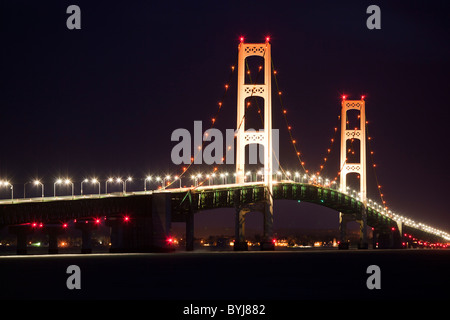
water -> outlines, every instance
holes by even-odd
[[[303,250],[266,252],[254,251],[246,252],[218,251],[136,254],[113,254],[105,253],[85,255],[80,254],[34,255],[19,256],[9,255],[0,257],[0,299],[53,299],[76,300],[122,299],[179,300],[231,300],[235,301],[254,300],[297,300],[408,299],[412,297],[424,299],[450,299],[450,250],[355,250],[341,251],[333,249],[328,250],[304,249]],[[78,265],[81,271],[81,290],[69,290],[65,284],[69,275],[66,271],[69,265]],[[371,265],[379,265],[381,273],[381,290],[368,290],[366,283],[368,276],[367,267]]]

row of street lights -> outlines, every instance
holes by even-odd
[[[123,193],[127,193],[127,183],[134,181],[131,176],[125,179],[120,178],[115,178],[109,177],[105,182],[105,193],[108,194],[108,184],[116,183],[121,184],[123,189]],[[69,179],[63,179],[59,178],[54,182],[53,186],[54,186],[53,190],[54,192],[53,196],[56,197],[56,185],[62,185],[71,186],[71,193],[74,197],[74,183]],[[98,194],[101,195],[101,182],[96,177],[91,179],[84,179],[81,183],[81,195],[84,195],[84,189],[83,185],[89,183],[93,185],[98,185]],[[26,186],[31,183],[37,186],[41,186],[41,197],[44,197],[44,184],[38,180],[30,181],[24,184],[24,198],[26,198]],[[164,189],[166,182],[172,178],[169,176],[167,176],[162,179],[159,177],[155,177],[157,182],[162,182],[162,188]],[[144,186],[145,191],[147,191],[147,182],[151,181],[153,180],[151,176],[147,176],[144,180],[145,181]],[[6,181],[0,181],[0,186],[10,186],[12,191],[13,185]],[[174,180],[179,179],[177,175]],[[181,178],[180,180],[180,189],[181,187]],[[13,199],[13,194],[11,198]]]
[[[307,174],[301,175],[296,171],[293,175],[287,170],[284,174],[284,178],[295,182],[310,183],[317,183],[336,188],[337,186],[335,181],[330,182],[330,181],[319,176],[308,176]],[[229,176],[232,176],[227,172],[218,174],[214,173],[204,175],[200,173],[190,176],[194,186],[198,186],[200,179],[204,178],[208,181],[208,185],[215,185],[215,178],[220,178],[222,184],[228,184]],[[148,184],[154,181],[159,185],[161,182],[161,189],[165,189],[169,184],[170,181],[174,182],[178,180],[180,189],[182,185],[181,177],[168,175],[161,177],[159,176],[153,177],[149,175],[144,180],[144,191],[148,191]],[[117,183],[122,185],[123,193],[127,193],[127,184],[133,181],[132,176],[125,179],[119,178],[121,177],[115,178],[109,177],[105,182],[105,193],[108,194],[108,184]],[[74,183],[68,178],[64,179],[58,178],[53,185],[53,196],[56,197],[56,189],[57,185],[61,185],[70,186],[72,197],[74,196]],[[98,194],[101,195],[101,181],[96,178],[81,180],[81,195],[84,195],[84,184],[98,185]],[[44,198],[44,184],[38,179],[24,183],[23,198],[26,198],[26,187],[28,184],[32,184],[37,187],[41,186],[41,197]],[[0,180],[0,187],[10,187],[11,191],[11,199],[14,199],[13,186],[9,181]],[[255,182],[263,181],[263,175],[262,171],[255,172]],[[283,176],[282,172],[279,171],[273,174],[274,181],[282,180]],[[247,182],[253,182],[253,173],[249,170],[245,175],[245,177]],[[234,180],[235,182],[236,173],[233,173]]]

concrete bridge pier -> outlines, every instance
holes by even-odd
[[[193,251],[194,249],[194,213],[191,209],[186,218],[186,251]]]
[[[151,250],[154,252],[168,252],[174,250],[168,242],[170,236],[172,213],[171,193],[154,193],[152,200],[150,235],[149,241],[151,244]],[[190,221],[187,221],[190,228],[192,228],[192,234],[189,235],[193,247],[193,213]]]
[[[262,214],[264,221],[263,239],[260,244],[260,250],[265,251],[274,250],[275,246],[273,242],[273,205],[269,202],[259,202],[250,204],[236,207],[235,220],[235,236],[234,251],[248,251],[248,244],[245,237],[245,222],[246,214],[250,212],[259,212]]]
[[[349,242],[347,236],[347,223],[351,221],[352,219],[351,215],[345,214],[341,212],[339,214],[339,227],[340,239],[338,247],[340,250],[344,250],[349,249]]]
[[[388,249],[393,247],[393,241],[392,232],[382,229],[375,229],[373,233],[374,234],[373,239],[374,237],[374,248],[383,249]]]
[[[380,228],[374,228],[373,233],[373,248],[386,249],[398,249],[402,248],[402,239],[398,229],[394,227],[389,227],[385,226]]]
[[[82,242],[81,253],[85,254],[89,254],[92,253],[92,231],[98,228],[98,224],[90,222],[87,220],[78,220],[75,224],[75,228],[80,230],[82,233],[82,238],[81,236]]]
[[[248,249],[248,244],[245,238],[245,215],[250,211],[249,208],[243,207],[238,207],[236,208],[235,219],[235,237],[234,248],[233,246],[234,251],[247,251]]]
[[[368,244],[367,225],[367,212],[365,206],[362,210],[361,215],[361,220],[357,220],[357,221],[360,225],[360,237],[358,245],[358,249],[368,249]]]
[[[48,237],[49,246],[48,247],[48,253],[51,254],[57,254],[58,252],[58,236],[66,231],[64,229],[61,224],[45,224],[43,228],[44,233],[46,233]]]
[[[273,201],[270,200],[265,203],[263,211],[264,219],[264,225],[263,242],[260,243],[260,249],[263,251],[270,251],[275,250],[275,244],[273,241]]]
[[[115,253],[126,252],[125,247],[124,238],[125,230],[125,226],[122,221],[119,220],[118,217],[110,217],[106,220],[105,224],[111,228],[110,239],[111,244],[110,251],[111,253]]]
[[[364,208],[360,220],[355,220],[353,216],[349,214],[339,213],[339,224],[340,240],[338,248],[342,250],[350,249],[349,248],[350,243],[347,236],[347,226],[348,222],[355,221],[360,224],[360,238],[358,244],[358,249],[368,249],[367,223],[367,215]]]
[[[13,234],[15,234],[17,238],[16,253],[19,255],[23,255],[27,254],[27,239],[28,235],[34,233],[35,229],[31,224],[23,224],[19,225],[13,225],[9,226],[8,231]]]

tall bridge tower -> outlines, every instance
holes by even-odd
[[[347,175],[350,173],[356,173],[359,177],[360,190],[359,197],[364,206],[363,212],[356,216],[361,218],[356,220],[360,223],[360,248],[367,248],[367,212],[366,214],[367,200],[366,159],[366,129],[365,106],[364,96],[359,100],[346,100],[346,96],[343,95],[341,105],[341,139],[340,162],[340,192],[347,192]],[[347,222],[354,219],[350,216],[339,212],[340,244],[342,249],[348,247],[346,232],[346,228]],[[347,113],[352,110],[360,111],[357,116],[359,120],[356,127],[352,128],[349,127],[350,117]],[[359,161],[351,162],[349,160],[350,153],[355,152],[353,142],[359,139]],[[351,142],[350,149],[347,141]]]
[[[255,143],[264,146],[264,185],[266,189],[267,195],[266,203],[263,209],[256,209],[263,212],[264,216],[264,243],[270,247],[273,234],[272,226],[273,222],[272,172],[273,168],[272,141],[272,120],[271,79],[271,47],[268,36],[265,43],[244,43],[243,37],[241,37],[238,49],[238,75],[237,98],[237,117],[236,150],[236,184],[242,184],[245,180],[245,145]],[[260,97],[264,99],[264,129],[259,131],[246,131],[245,127],[246,105],[246,99],[250,97]],[[245,73],[246,59],[251,56],[258,56],[264,58],[264,84],[249,84],[245,82]],[[236,219],[236,242],[245,242],[244,230],[245,222],[245,212],[249,212],[249,208],[237,208]],[[235,249],[239,250],[236,245]]]

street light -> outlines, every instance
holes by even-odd
[[[6,181],[0,181],[0,186],[6,186],[4,187],[10,186],[11,192],[11,199],[13,202],[13,186],[10,182]]]
[[[67,179],[63,182],[67,185],[71,184],[72,188],[72,199],[74,196],[74,184],[70,181],[72,180]]]
[[[132,182],[132,178],[130,177],[129,177],[125,180],[124,185],[124,193],[126,193],[126,185],[127,181],[130,182]]]
[[[113,178],[108,178],[105,183],[105,193],[108,194],[107,185],[108,187],[108,182],[113,182]]]
[[[95,178],[94,178],[91,180],[92,184],[96,185],[94,184],[98,183],[99,195],[100,197],[101,191],[100,181]]]
[[[291,173],[288,171],[287,170],[285,174],[287,179],[287,180],[291,180]]]
[[[162,189],[165,189],[166,185],[166,180],[170,180],[171,176],[170,178],[170,175],[166,175],[164,179],[163,180]]]
[[[156,177],[156,181],[158,182],[162,180],[161,179],[160,177]]]
[[[175,180],[179,180],[179,188],[183,188],[182,187],[181,177],[180,177],[176,175],[175,177],[174,175],[174,180],[177,181]]]
[[[23,198],[25,199],[26,195],[26,185],[32,182],[29,181],[24,184]]]
[[[250,181],[247,182],[252,182],[252,176],[251,171],[248,171],[246,174],[246,176],[248,176]]]
[[[117,178],[116,181],[116,183],[122,183],[123,187],[123,192],[125,192],[125,186],[123,180],[121,178]]]
[[[258,181],[258,175],[262,176],[261,177],[261,181],[263,181],[263,175],[264,175],[263,171],[259,170],[257,173],[256,177],[256,181]]]
[[[87,183],[90,181],[88,179],[84,179],[81,183],[81,195],[83,195],[83,183]]]
[[[56,184],[60,184],[62,183],[62,179],[57,179],[54,184],[54,196],[56,199]]]
[[[147,191],[147,181],[151,181],[152,179],[152,177],[151,176],[147,176],[144,180],[144,191]]]
[[[36,186],[41,185],[41,190],[42,198],[44,198],[44,187],[43,183],[42,183],[38,180],[34,180],[33,184]]]

